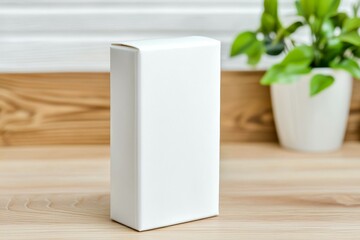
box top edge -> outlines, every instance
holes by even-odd
[[[212,45],[219,44],[219,41],[211,38],[199,36],[188,36],[190,37],[167,38],[154,39],[142,40],[126,41],[114,43],[110,44],[113,46],[120,46],[132,48],[138,50],[149,50],[166,49],[180,47],[190,47],[206,45]]]

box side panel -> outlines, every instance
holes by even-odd
[[[139,215],[140,227],[143,230],[160,227],[207,217],[218,215],[219,193],[219,146],[220,106],[220,44],[188,48],[141,52],[141,76],[139,84],[141,95],[140,101],[139,136],[141,158],[140,163],[140,207],[141,211]]]
[[[137,159],[136,114],[136,108],[137,56],[138,52],[134,49],[123,47],[111,47],[111,74],[110,78],[111,86],[111,135],[110,139],[111,161],[111,196],[110,200],[111,210],[111,218],[116,221],[136,229],[137,225]]]

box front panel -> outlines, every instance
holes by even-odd
[[[140,164],[139,168],[140,184],[140,225],[146,229],[164,226],[211,216],[218,214],[219,159],[220,91],[220,45],[213,44],[209,46],[151,51],[145,51],[140,53],[139,112],[139,142]]]

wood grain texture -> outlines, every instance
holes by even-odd
[[[326,154],[302,154],[281,149],[275,144],[222,144],[221,153],[220,216],[140,233],[134,231],[109,220],[109,146],[88,146],[12,147],[0,149],[0,239],[131,239],[147,240],[178,239],[229,239],[250,239],[254,240],[269,239],[287,240],[322,239],[360,239],[360,143],[349,142],[338,152]]]
[[[12,146],[23,145],[68,144],[109,144],[109,73],[45,73],[43,74],[0,74],[0,145]],[[257,84],[263,72],[223,72],[221,88],[221,141],[226,142],[273,142],[277,140],[272,114],[269,92],[269,88]],[[354,89],[346,140],[360,140],[360,82],[354,82]]]
[[[93,144],[109,142],[109,75],[104,73],[98,74],[94,73],[92,74],[70,73],[72,74],[30,74],[0,75],[0,107],[1,111],[0,124],[0,134],[1,132],[0,144],[5,145],[26,145],[49,144],[81,144],[86,143]]]

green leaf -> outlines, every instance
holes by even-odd
[[[312,48],[308,46],[302,45],[291,50],[283,60],[282,62],[271,67],[261,79],[261,84],[266,85],[277,83],[290,83],[296,81],[300,75],[308,73],[311,71],[310,65],[313,59],[313,53]]]
[[[237,55],[245,53],[257,40],[256,38],[256,34],[253,32],[248,31],[246,32],[240,33],[235,39],[232,45],[231,50],[231,55],[232,57]]]
[[[291,50],[283,60],[281,63],[285,65],[290,64],[305,65],[309,65],[312,61],[314,56],[312,48],[308,46],[304,45],[296,47],[295,48]]]
[[[331,16],[330,19],[333,23],[335,27],[342,27],[344,23],[348,17],[348,15],[347,14],[343,12],[338,12],[340,13],[337,13]]]
[[[334,83],[334,79],[332,76],[328,75],[317,74],[313,76],[310,83],[310,96],[314,96],[318,94],[324,90],[329,87]]]
[[[306,19],[309,19],[311,15],[314,15],[316,7],[316,1],[314,0],[300,0],[299,8],[300,8],[303,15]]]
[[[293,75],[288,77],[284,73],[284,66],[280,64],[275,64],[277,65],[274,65],[270,68],[267,71],[261,79],[260,82],[263,85],[270,85],[274,83],[286,82],[292,82],[296,80],[296,76]]]
[[[248,58],[247,63],[250,65],[255,65],[260,61],[261,57],[264,52],[265,51],[264,46],[261,42],[257,40],[247,51],[246,54]]]
[[[311,20],[310,27],[314,33],[319,33],[321,30],[322,25],[323,21],[323,20],[319,18],[313,17]]]
[[[282,84],[286,84],[294,82],[298,79],[300,75],[306,74],[310,72],[311,68],[307,66],[301,65],[292,64],[288,65],[281,64],[277,64],[273,66],[265,73],[260,82],[263,85],[270,85],[276,83]]]
[[[331,68],[336,69],[340,69],[344,70],[348,72],[355,78],[360,79],[360,68],[357,62],[351,59],[345,59],[340,62],[333,62],[330,64]]]
[[[297,0],[295,1],[295,5],[297,12],[297,14],[301,16],[304,16],[304,13],[302,9],[301,4],[299,0]]]
[[[360,48],[357,48],[353,50],[353,53],[355,57],[360,58]]]
[[[360,46],[360,37],[358,33],[354,31],[352,32],[344,33],[339,36],[339,39],[343,42],[349,43],[356,46]]]
[[[261,17],[261,28],[264,34],[268,34],[275,31],[275,25],[276,23],[274,17],[269,14],[265,12],[264,12]]]
[[[278,1],[276,0],[264,0],[264,12],[262,13],[265,13],[271,16],[274,21],[274,31],[276,32],[278,28],[280,28],[282,25],[278,17]]]
[[[343,30],[343,32],[350,32],[355,30],[356,32],[359,29],[360,25],[360,18],[349,18],[344,21]]]
[[[306,20],[307,19],[308,19],[313,15],[320,19],[322,19],[327,16],[329,16],[336,13],[337,10],[340,3],[340,0],[300,0],[300,2],[296,3],[296,6],[298,10],[299,15],[304,16]]]
[[[242,54],[246,54],[248,58],[248,64],[254,65],[258,63],[264,51],[264,47],[261,41],[257,40],[256,35],[256,33],[247,31],[249,32],[244,32],[238,35],[234,41],[231,48],[231,54],[230,52],[231,57],[233,57]]]
[[[264,0],[264,13],[266,13],[273,17],[275,19],[279,18],[278,17],[278,4],[277,0]]]
[[[355,2],[352,6],[353,14],[356,18],[358,15],[358,14],[360,7],[360,1],[358,0],[356,4]]]
[[[334,58],[335,58],[342,55],[343,51],[344,44],[337,38],[330,38],[332,39],[328,39],[324,52],[327,53],[322,57],[325,59],[322,59],[328,63],[332,62]],[[328,64],[327,65],[328,67]]]
[[[313,0],[314,4],[316,4],[315,13],[316,16],[320,18],[334,14],[337,10],[339,6],[340,2],[340,0]]]
[[[300,75],[309,73],[311,70],[311,68],[310,67],[306,65],[296,64],[290,64],[285,66],[283,70],[285,74],[296,75]]]
[[[288,36],[295,32],[298,28],[304,25],[303,22],[299,21],[298,21],[296,22],[295,22],[288,26],[285,30],[285,35]]]

